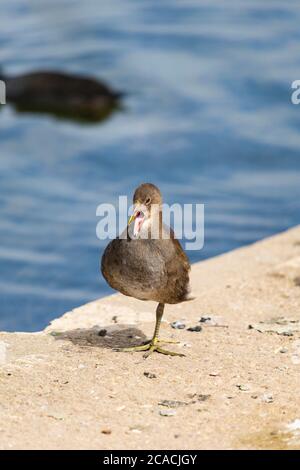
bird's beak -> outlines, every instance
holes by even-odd
[[[129,225],[135,220],[136,216],[136,214],[132,214],[134,215],[131,215],[128,221],[128,225]]]
[[[141,208],[140,207],[140,203],[138,200],[134,206],[133,210],[133,214],[129,217],[128,224],[129,225],[136,219],[137,215],[139,212]]]

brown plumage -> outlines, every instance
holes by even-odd
[[[142,300],[151,300],[159,303],[157,311],[157,322],[154,336],[150,343],[134,348],[128,348],[124,350],[147,350],[146,356],[154,350],[167,354],[176,355],[164,350],[157,345],[158,340],[157,336],[160,323],[163,312],[164,304],[175,304],[191,299],[190,294],[189,279],[190,263],[179,242],[174,236],[174,232],[163,224],[161,211],[162,201],[161,193],[157,187],[150,183],[146,183],[139,186],[134,193],[133,201],[135,209],[133,218],[136,223],[130,223],[121,236],[110,242],[103,254],[101,266],[102,274],[110,286],[124,294]],[[151,237],[151,230],[154,226],[158,229],[154,233],[155,238]]]

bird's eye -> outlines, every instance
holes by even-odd
[[[151,199],[152,198],[148,197],[145,202],[146,205],[149,205],[151,203]]]
[[[144,213],[142,211],[138,211],[136,215],[136,218],[143,218],[144,217]]]

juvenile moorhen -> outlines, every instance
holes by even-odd
[[[144,358],[154,351],[164,354],[175,356],[185,356],[181,354],[163,349],[160,344],[175,341],[167,341],[159,340],[158,335],[165,304],[176,304],[184,301],[191,300],[189,280],[190,263],[179,242],[175,237],[173,231],[162,222],[162,198],[160,190],[154,185],[149,183],[143,183],[136,189],[133,197],[134,211],[125,230],[120,236],[109,243],[104,252],[101,264],[102,274],[110,286],[125,295],[134,297],[141,300],[150,300],[158,302],[156,313],[156,324],[152,339],[144,345],[119,349],[126,352],[135,351],[145,351]]]

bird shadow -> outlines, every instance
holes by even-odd
[[[115,349],[143,344],[147,339],[146,335],[141,330],[129,325],[121,325],[121,324],[116,327],[109,326],[105,327],[94,326],[94,327],[87,329],[80,328],[61,332],[55,332],[49,333],[57,340],[69,341],[73,344],[83,348],[91,347],[95,347],[111,349]]]

